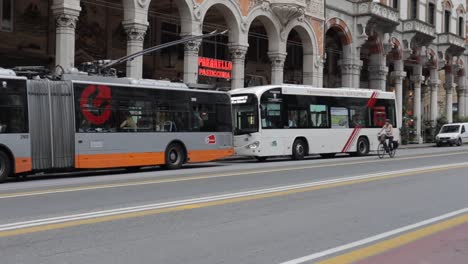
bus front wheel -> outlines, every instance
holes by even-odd
[[[171,143],[167,148],[165,155],[165,166],[163,166],[167,169],[177,169],[181,168],[186,159],[186,155],[184,150],[182,146],[180,144],[176,143]]]
[[[3,182],[11,175],[12,171],[11,161],[8,155],[4,152],[0,150],[0,182]]]
[[[292,158],[295,160],[301,160],[305,158],[306,152],[307,147],[305,142],[304,141],[300,139],[296,139],[293,144],[293,151]]]

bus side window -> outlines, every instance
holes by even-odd
[[[317,105],[311,104],[309,107],[311,122],[310,127],[315,128],[327,128],[329,127],[328,114],[328,106],[324,105]]]
[[[349,128],[349,120],[348,109],[343,107],[332,107],[330,108],[331,118],[331,124],[332,128]]]

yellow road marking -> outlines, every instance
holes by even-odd
[[[390,159],[386,159],[359,161],[348,162],[336,164],[332,163],[312,165],[300,166],[277,167],[272,169],[262,170],[264,169],[256,170],[250,170],[238,172],[207,175],[201,175],[185,177],[169,178],[162,179],[127,182],[110,184],[104,184],[92,185],[77,187],[71,187],[41,190],[35,191],[6,193],[0,194],[0,199],[20,197],[43,195],[47,194],[60,193],[81,191],[125,187],[156,184],[169,183],[220,178],[253,174],[259,174],[275,172],[290,171],[308,169],[345,166],[372,163],[372,164],[385,162],[407,160],[419,159],[431,157],[438,157],[468,154],[467,150],[458,152],[427,155],[423,155]]]
[[[98,217],[90,219],[77,220],[66,222],[19,229],[6,231],[0,231],[0,237],[8,237],[44,231],[60,229],[70,227],[100,223],[105,222],[132,218],[159,214],[173,212],[197,209],[215,206],[263,199],[284,196],[301,193],[337,187],[347,186],[355,184],[392,179],[406,176],[417,175],[426,173],[450,170],[464,168],[468,167],[468,165],[454,165],[438,168],[434,168],[409,172],[390,174],[387,176],[377,176],[372,178],[362,179],[345,182],[334,183],[285,191],[280,191],[271,193],[247,196],[235,198],[230,198],[222,200],[185,205],[176,206],[167,208],[157,209],[128,213],[124,213],[116,215]]]
[[[333,258],[318,262],[318,264],[341,264],[354,263],[398,247],[400,247],[417,240],[428,236],[468,222],[468,213],[460,216],[425,227],[378,243],[359,249],[350,252]]]

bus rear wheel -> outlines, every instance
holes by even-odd
[[[307,147],[305,142],[304,141],[300,139],[296,139],[293,144],[293,151],[292,158],[295,160],[301,160],[305,158],[306,152]]]
[[[367,139],[363,137],[362,137],[358,139],[357,146],[356,145],[357,150],[355,153],[355,155],[360,156],[364,156],[368,155],[370,150],[369,143]]]
[[[184,163],[186,159],[186,155],[184,150],[182,146],[180,144],[176,143],[171,143],[167,148],[165,154],[165,163],[164,167],[167,169],[177,169],[181,168]]]
[[[8,155],[4,152],[0,150],[0,182],[3,182],[11,175],[12,171],[11,161]]]

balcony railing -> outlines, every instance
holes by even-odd
[[[358,15],[361,16],[369,15],[373,17],[378,19],[382,19],[388,22],[398,25],[399,23],[399,14],[398,10],[393,8],[370,0],[371,1],[366,1],[358,3]]]
[[[461,49],[465,49],[465,40],[463,37],[456,35],[452,33],[442,33],[438,35],[438,41],[439,45],[448,45],[457,47]]]
[[[419,33],[425,35],[430,36],[435,39],[435,27],[432,25],[421,21],[416,19],[411,19],[413,20],[409,20],[403,21],[403,31],[406,32],[412,32]]]

